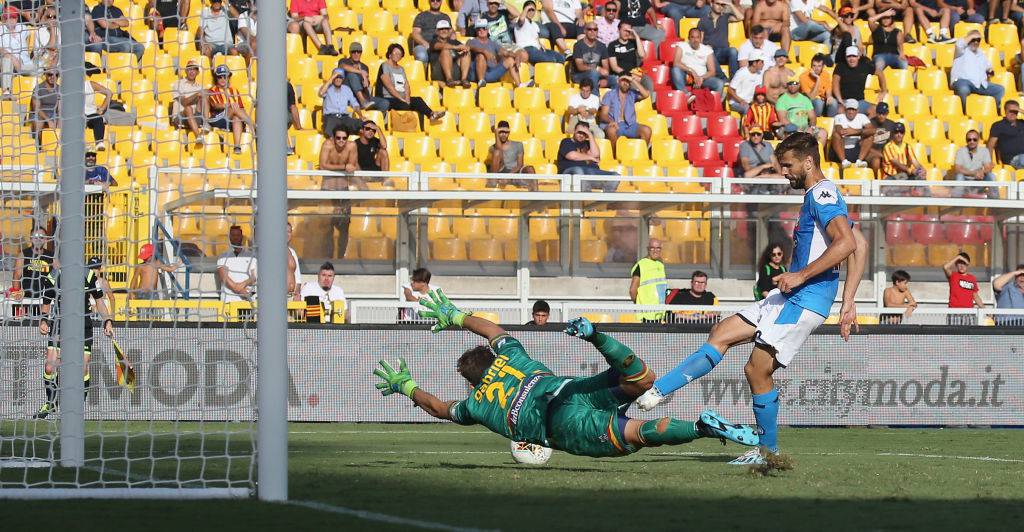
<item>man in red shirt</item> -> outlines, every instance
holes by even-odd
[[[944,273],[949,283],[949,308],[983,308],[984,304],[979,293],[978,283],[976,277],[967,271],[970,264],[970,256],[964,252],[960,252],[943,266]],[[949,315],[946,322],[950,325],[976,325],[976,316],[961,314],[959,315]]]
[[[332,31],[328,17],[328,13],[325,0],[291,0],[288,12],[291,20],[288,25],[288,33],[307,34],[317,48],[320,55],[339,55],[333,44]],[[318,35],[318,30],[323,32],[324,41],[321,41]]]

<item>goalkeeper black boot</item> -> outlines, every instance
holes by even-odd
[[[56,404],[49,402],[44,402],[35,415],[34,413],[33,419],[44,419],[56,411]]]

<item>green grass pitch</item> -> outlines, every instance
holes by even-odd
[[[417,529],[560,530],[682,530],[687,528],[764,530],[823,529],[855,530],[946,529],[997,530],[1024,519],[1024,431],[985,429],[781,429],[780,441],[796,463],[795,469],[770,477],[754,477],[743,467],[725,465],[744,448],[706,439],[688,445],[647,449],[623,459],[589,459],[556,452],[547,466],[530,468],[512,463],[506,440],[477,428],[447,425],[295,424],[290,424],[290,499],[310,503],[305,506],[242,501],[2,501],[4,530],[34,530],[43,522],[47,530],[117,530],[132,526],[152,530],[413,530]],[[243,449],[248,442],[232,441]]]

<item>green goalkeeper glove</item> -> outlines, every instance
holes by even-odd
[[[385,381],[376,384],[375,387],[380,390],[383,396],[387,396],[398,391],[411,399],[415,390],[418,386],[412,378],[404,358],[400,358],[399,370],[397,371],[388,364],[385,360],[380,360],[379,363],[383,369],[377,369],[372,373]]]
[[[437,319],[437,323],[431,328],[432,333],[437,333],[454,325],[461,328],[466,317],[473,313],[459,310],[440,290],[428,292],[428,297],[419,300],[420,304],[428,310],[423,310],[419,311],[420,317]]]

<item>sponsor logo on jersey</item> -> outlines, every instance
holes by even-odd
[[[509,410],[507,416],[507,425],[511,433],[514,434],[522,407],[525,403],[527,397],[532,390],[541,379],[541,378],[547,375],[541,374],[530,376],[521,387],[517,394],[513,399],[512,406]]]
[[[959,282],[959,286],[964,289],[967,290],[973,291],[975,287],[975,283],[968,281],[964,279],[960,279]]]
[[[820,204],[825,205],[829,205],[838,203],[838,194],[832,190],[826,189],[819,192],[815,195],[815,201]]]

